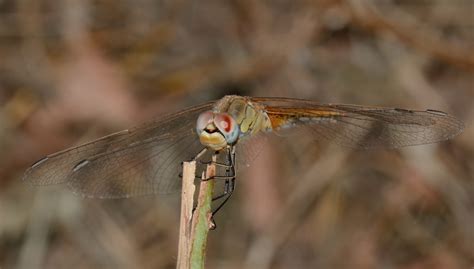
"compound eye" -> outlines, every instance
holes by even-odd
[[[233,118],[233,117],[228,114],[224,113],[221,113],[214,116],[214,123],[221,133],[225,136],[227,143],[232,143],[236,142],[237,139],[239,134],[239,127],[237,123]]]
[[[215,122],[215,124],[221,132],[226,133],[230,133],[232,130],[234,123],[234,121],[232,117],[226,114],[222,114],[222,113],[216,115],[214,120]]]
[[[214,118],[214,113],[211,111],[207,111],[200,114],[197,120],[196,127],[197,132],[198,134],[202,132],[206,127],[210,122],[211,124]]]

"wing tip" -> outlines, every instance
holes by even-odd
[[[66,177],[62,176],[58,176],[57,174],[52,173],[48,168],[47,161],[51,159],[51,155],[39,159],[35,162],[28,168],[27,168],[22,177],[21,180],[25,183],[32,186],[44,186],[60,184],[64,183],[66,181]]]
[[[22,180],[24,182],[25,182],[30,185],[37,186],[44,185],[39,182],[36,182],[32,176],[30,176],[34,173],[35,169],[39,167],[46,162],[50,158],[47,156],[40,159],[35,162],[27,169],[23,175]]]

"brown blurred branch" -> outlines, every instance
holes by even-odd
[[[349,9],[353,16],[354,22],[365,28],[375,32],[388,32],[394,35],[403,42],[409,45],[419,49],[441,60],[469,71],[474,71],[474,55],[469,49],[459,44],[455,44],[442,39],[439,33],[418,21],[416,18],[398,9],[394,6],[390,6],[390,14],[385,14],[369,1],[365,0],[348,0]],[[418,31],[421,27],[423,24],[423,31]]]
[[[304,176],[302,176],[298,185],[292,192],[285,206],[279,211],[275,221],[266,230],[260,234],[248,251],[245,263],[245,268],[271,268],[271,264],[282,246],[294,232],[297,227],[302,224],[309,214],[311,210],[320,198],[324,190],[330,183],[334,176],[339,170],[348,152],[328,150],[328,157],[312,166]]]

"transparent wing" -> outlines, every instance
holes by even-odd
[[[281,129],[296,130],[302,130],[311,134],[316,139],[322,139],[334,142],[341,145],[359,148],[397,148],[405,146],[433,143],[449,139],[460,133],[463,128],[463,123],[457,119],[443,112],[432,110],[420,111],[392,108],[369,107],[352,105],[337,105],[333,104],[325,105],[317,104],[311,101],[283,98],[252,98],[251,100],[265,105],[268,114],[274,124]]]
[[[203,148],[194,130],[197,117],[201,112],[211,109],[213,102],[185,110],[150,123],[128,130],[109,135],[92,142],[68,149],[45,157],[37,162],[28,169],[23,177],[24,181],[34,185],[44,185],[65,183],[76,193],[89,197],[108,198],[121,198],[140,195],[170,193],[180,189],[181,183],[179,176],[181,162],[191,159]]]
[[[239,141],[236,147],[236,167],[238,171],[241,171],[248,167],[250,167],[253,162],[259,155],[267,144],[268,137],[269,133],[259,133],[254,135],[251,137],[246,138],[239,140]]]

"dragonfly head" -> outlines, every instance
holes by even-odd
[[[238,124],[232,116],[226,113],[216,113],[212,111],[207,111],[200,114],[197,120],[196,129],[198,135],[201,143],[202,144],[207,147],[217,151],[224,149],[228,145],[233,144],[237,141],[240,131]]]

